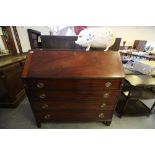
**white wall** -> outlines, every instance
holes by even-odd
[[[29,40],[28,35],[27,29],[32,29],[38,31],[40,31],[42,35],[49,35],[50,33],[50,28],[47,26],[17,26],[17,30],[19,35],[20,40],[23,52],[27,52],[30,48],[31,49]]]
[[[116,36],[116,37],[120,37],[122,38],[121,45],[122,46],[123,41],[126,41],[126,45],[133,46],[135,40],[147,40],[147,45],[151,45],[155,47],[155,26],[136,26],[138,27],[134,26],[121,26],[123,27],[119,26],[121,27],[110,27],[114,32]]]

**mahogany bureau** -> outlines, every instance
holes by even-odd
[[[121,61],[119,53],[110,51],[108,52],[103,52],[95,51],[91,52],[79,51],[36,51],[30,51],[27,56],[22,75],[22,77],[24,84],[37,124],[38,127],[41,127],[41,122],[47,122],[51,121],[56,122],[70,122],[93,121],[98,121],[102,122],[107,125],[110,125],[112,118],[122,86],[124,78],[124,72]]]

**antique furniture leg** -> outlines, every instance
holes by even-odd
[[[155,101],[150,110],[150,114],[155,106]]]
[[[40,128],[41,128],[41,122],[37,120],[36,121],[37,127]]]
[[[129,90],[129,93],[127,97],[126,98],[125,104],[123,109],[120,114],[120,118],[123,116],[125,109],[128,103],[128,101],[130,97],[130,95],[134,87],[132,85]]]
[[[104,121],[103,124],[107,125],[105,126],[110,126],[111,122],[112,121]]]

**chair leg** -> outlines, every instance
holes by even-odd
[[[155,101],[150,110],[150,114],[155,106]]]

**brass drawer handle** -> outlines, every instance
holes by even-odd
[[[51,117],[51,115],[50,114],[47,114],[43,117],[46,119],[52,118]]]
[[[110,82],[106,82],[105,85],[108,89],[110,86],[112,86],[112,83]]]
[[[102,119],[103,117],[104,119],[104,113],[101,113],[97,116]]]
[[[37,88],[43,88],[44,87],[44,83],[38,83],[37,86]]]
[[[104,93],[103,97],[106,98],[110,97],[109,96],[109,93]]]
[[[45,99],[47,97],[46,94],[42,94],[39,96],[41,99]]]
[[[43,106],[42,104],[42,109],[47,109],[48,108],[48,104],[44,104]]]
[[[107,105],[104,103],[99,107],[103,108]]]

